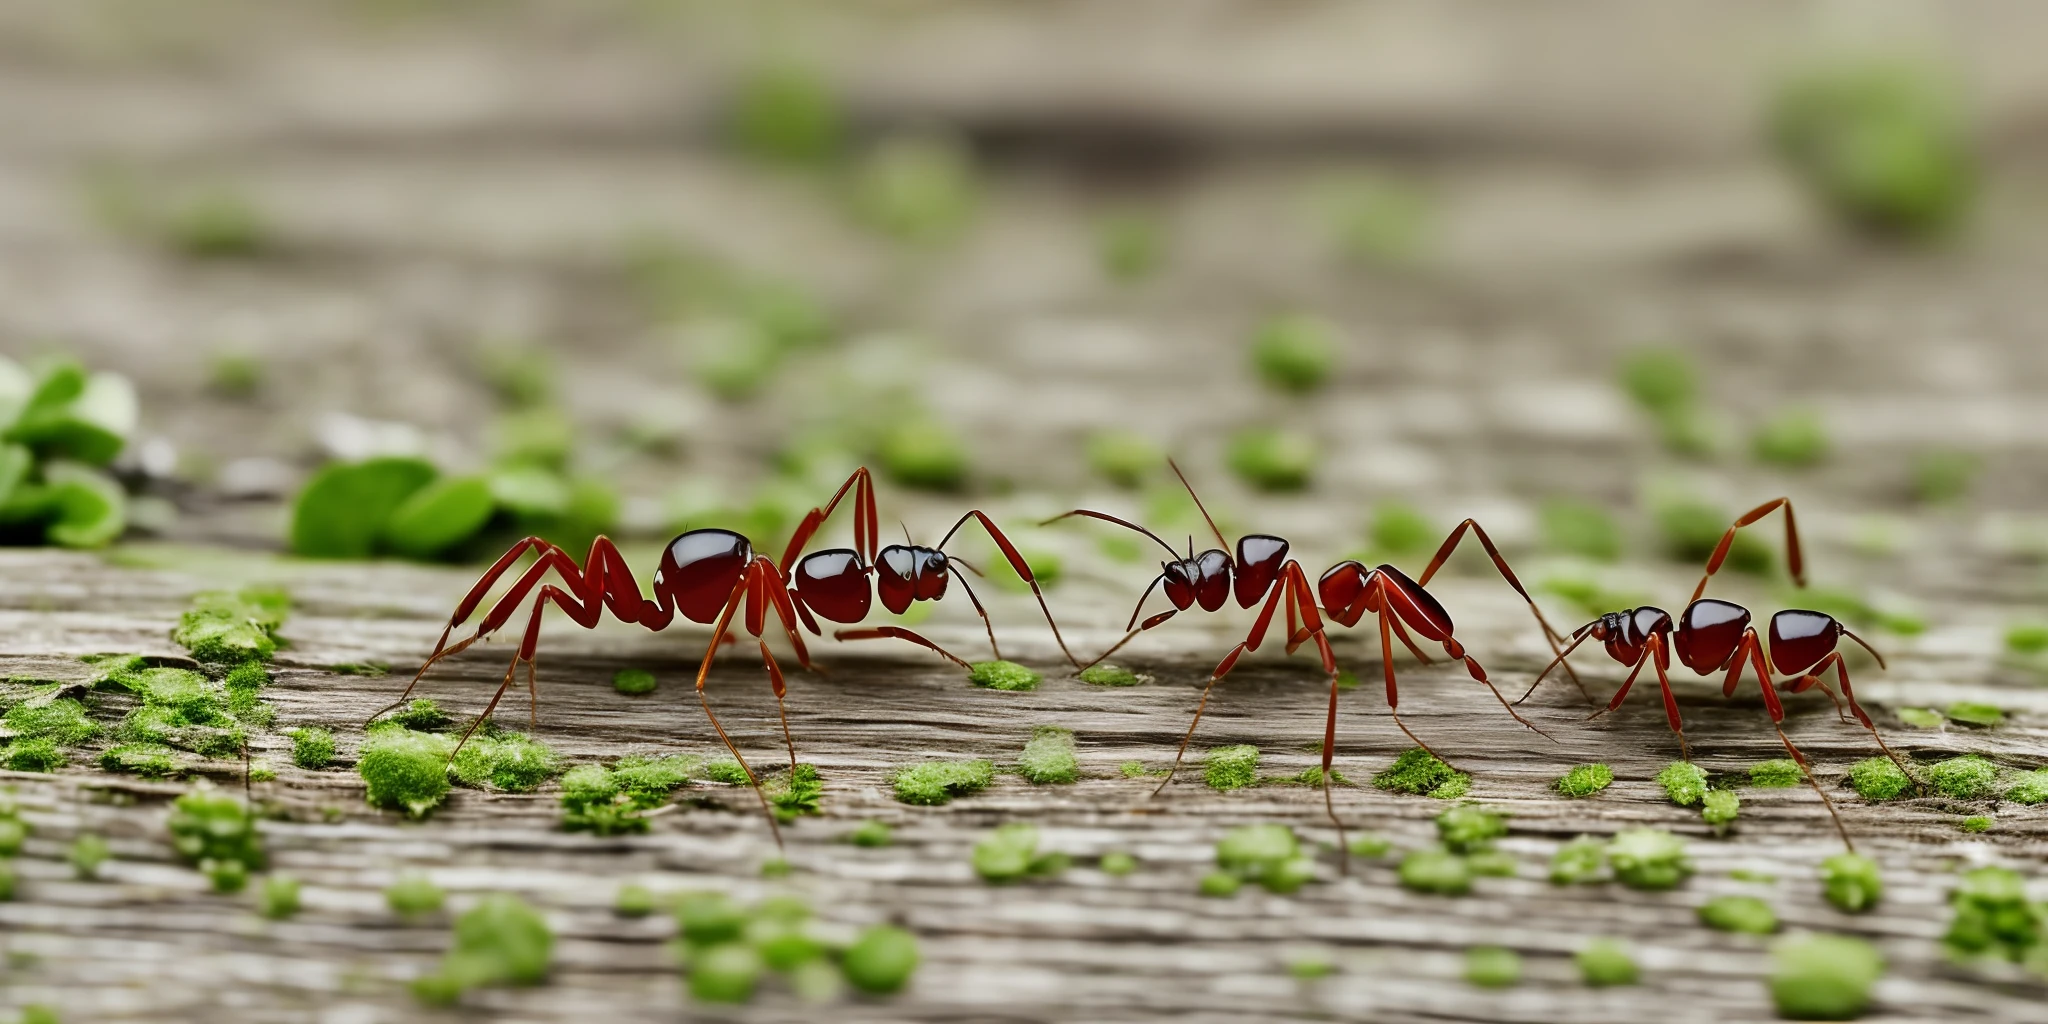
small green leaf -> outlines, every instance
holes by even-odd
[[[524,517],[547,517],[563,515],[568,509],[572,493],[568,481],[558,474],[542,467],[529,465],[516,465],[495,471],[488,480],[489,493],[496,502],[515,514]]]
[[[70,548],[99,548],[118,537],[126,527],[126,496],[116,481],[90,466],[72,463],[54,463],[45,468],[46,492],[56,519],[47,528],[46,534],[51,543]]]
[[[491,516],[495,504],[489,483],[482,477],[442,478],[415,492],[393,512],[382,532],[383,543],[398,554],[414,559],[429,559],[475,534]]]
[[[106,465],[120,453],[137,422],[138,404],[132,384],[120,374],[101,373],[88,376],[76,363],[62,363],[47,371],[15,423],[7,430],[6,439],[26,444],[44,456],[69,458],[95,465]]]
[[[380,457],[357,463],[336,463],[323,468],[301,492],[295,504],[291,533],[292,549],[302,556],[328,558],[365,558],[373,553],[377,541],[394,514],[411,496],[435,480],[436,469],[424,460],[406,457]]]

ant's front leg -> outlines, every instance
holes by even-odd
[[[1206,683],[1192,721],[1177,752],[1173,767],[1154,791],[1155,796],[1169,784],[1183,762],[1185,753],[1197,728],[1215,684],[1232,670],[1244,653],[1255,650],[1261,644],[1277,610],[1278,604],[1287,597],[1289,590],[1284,580],[1277,580],[1271,589],[1269,595],[1245,641],[1239,643],[1219,662]],[[1170,611],[1154,618],[1161,621]],[[1149,619],[1146,628],[1156,623]]]
[[[946,658],[969,672],[973,671],[972,665],[934,642],[906,628],[891,625],[853,629],[843,629],[835,631],[834,638],[842,641],[887,638],[900,639],[920,645]]]

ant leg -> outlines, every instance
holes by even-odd
[[[1668,654],[1660,634],[1652,634],[1649,641],[1650,647],[1645,657],[1652,662],[1657,673],[1661,694],[1669,725],[1678,738],[1681,745],[1682,760],[1690,762],[1689,745],[1685,735],[1679,710],[1668,676]]]
[[[756,794],[779,850],[783,848],[779,825],[756,776],[722,726],[709,704],[704,684],[715,654],[723,642],[732,619],[742,601],[748,594],[748,581],[744,578],[737,583],[714,629],[713,637],[708,647],[695,682],[695,689],[707,718],[719,738],[743,770]]]
[[[955,578],[966,592],[978,615],[984,623],[986,633],[990,642],[993,656],[1000,661],[1002,657],[993,629],[992,623],[978,597],[969,585],[964,575],[956,575]],[[967,564],[958,559],[952,560],[961,564]]]
[[[540,551],[542,562],[551,562],[555,555],[568,562],[566,575],[574,579],[581,572],[561,549],[538,537],[530,536],[516,543],[489,568],[458,604],[433,651],[404,691],[395,702],[373,714],[368,723],[404,704],[429,669],[441,659],[459,653],[479,640],[490,631],[481,628],[472,636],[449,648],[448,641],[454,629],[466,622],[489,592],[517,560],[533,549]],[[538,578],[531,567],[510,592],[493,609],[491,618],[516,594],[522,598]],[[509,618],[512,609],[505,609],[504,617]]]
[[[1798,536],[1793,508],[1788,498],[1781,497],[1760,505],[1737,519],[1724,534],[1706,564],[1705,571],[1691,598],[1695,603],[1702,596],[1711,578],[1722,566],[1740,529],[1758,522],[1774,510],[1783,507],[1785,514],[1788,569],[1798,587],[1805,587],[1802,551]]]
[[[947,542],[970,519],[978,521],[993,540],[1013,569],[1029,586],[1036,598],[1062,652],[1077,669],[1083,666],[1067,647],[1032,571],[1022,555],[987,515],[979,510],[969,510],[947,533],[934,548],[942,550]]]
[[[1174,765],[1153,793],[1154,797],[1170,783],[1183,762],[1185,753],[1199,724],[1214,685],[1230,672],[1243,654],[1256,649],[1262,641],[1279,603],[1287,597],[1289,590],[1284,580],[1278,580],[1271,589],[1268,597],[1246,639],[1235,646],[1218,664],[1207,681],[1190,725],[1177,752]],[[1148,619],[1148,627],[1154,623]]]
[[[1783,744],[1801,768],[1811,786],[1822,800],[1847,849],[1853,853],[1855,849],[1852,841],[1831,798],[1813,775],[1811,767],[1807,759],[1790,740],[1784,731],[1780,722],[1774,721],[1773,725]]]
[[[1294,602],[1301,605],[1304,628],[1316,642],[1322,665],[1330,680],[1330,697],[1322,746],[1322,773],[1321,780],[1326,812],[1336,832],[1338,841],[1340,874],[1348,875],[1349,850],[1346,832],[1334,809],[1332,782],[1334,750],[1340,680],[1334,655],[1314,604],[1315,597],[1297,563],[1290,561],[1287,579]]]
[[[776,613],[793,648],[800,665],[807,670],[817,671],[810,661],[807,649],[798,627],[799,616],[787,587],[787,581],[778,569],[761,557],[758,561],[761,580],[760,587]]]
[[[1489,679],[1483,667],[1476,659],[1466,655],[1458,655],[1473,679],[1485,685],[1503,707],[1516,721],[1540,735],[1557,742],[1555,738],[1520,715]]]
[[[1391,619],[1391,625],[1394,633],[1420,663],[1424,665],[1432,665],[1433,661],[1427,654],[1418,647],[1397,615]]]
[[[1409,729],[1398,713],[1398,693],[1392,653],[1392,640],[1390,624],[1390,617],[1393,613],[1383,605],[1378,614],[1380,625],[1382,656],[1386,692],[1390,713],[1398,728],[1423,751],[1454,770],[1455,766],[1439,755]]]
[[[1561,635],[1554,629],[1484,530],[1475,520],[1468,518],[1460,523],[1448,537],[1417,582],[1418,586],[1426,587],[1429,581],[1455,550],[1468,528],[1478,540],[1506,582],[1522,597],[1536,619],[1555,655],[1561,655]],[[1574,669],[1566,662],[1564,666],[1568,676],[1584,691],[1583,683],[1577,677]]]
[[[854,528],[855,550],[865,564],[873,564],[878,542],[879,525],[874,502],[870,472],[864,465],[853,472],[825,506],[809,511],[793,534],[777,567],[780,572],[786,575],[812,537],[851,489],[855,498],[855,519]]]
[[[1858,722],[1869,731],[1882,752],[1913,781],[1917,789],[1924,791],[1924,786],[1908,765],[1887,745],[1871,719],[1855,698],[1845,662],[1839,652],[1832,652],[1818,665],[1812,669],[1808,678],[1814,678],[1818,683],[1818,676],[1832,664],[1844,697]]]
[[[1625,700],[1638,676],[1649,660],[1648,649],[1646,646],[1644,653],[1639,656],[1621,687],[1607,705],[1588,716],[1586,720],[1590,721],[1618,709]]]
[[[797,762],[792,738],[790,733],[784,697],[786,689],[786,681],[783,673],[764,640],[758,640],[761,655],[770,679],[772,688],[778,703],[778,710],[790,759],[790,763],[793,771]]]
[[[1574,637],[1573,642],[1561,652],[1557,656],[1535,679],[1522,696],[1514,703],[1518,704],[1526,700],[1553,668],[1564,661],[1566,657],[1587,639],[1591,634],[1582,632]],[[1581,682],[1580,687],[1590,703],[1594,703]]]
[[[971,672],[972,665],[933,642],[906,628],[890,625],[874,627],[836,630],[834,634],[835,639],[843,641],[885,638],[901,639],[917,644],[935,652]]]
[[[1126,635],[1110,648],[1082,668],[1084,670],[1102,662],[1143,632],[1162,624],[1176,615],[1179,609],[1169,609],[1149,618],[1141,625],[1128,631]]]

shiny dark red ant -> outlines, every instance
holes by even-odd
[[[1235,560],[1221,547],[1195,554],[1192,539],[1185,557],[1147,528],[1104,513],[1078,508],[1046,522],[1080,515],[1109,522],[1150,537],[1171,555],[1139,600],[1123,638],[1090,664],[1104,660],[1134,638],[1198,604],[1204,611],[1217,611],[1233,595],[1243,609],[1265,601],[1245,640],[1233,647],[1212,671],[1172,768],[1153,793],[1163,791],[1181,765],[1215,684],[1232,670],[1245,653],[1258,650],[1278,608],[1285,607],[1288,654],[1313,638],[1332,685],[1323,744],[1322,778],[1327,811],[1342,840],[1343,829],[1334,812],[1329,783],[1334,752],[1339,684],[1337,665],[1322,618],[1323,612],[1346,626],[1356,624],[1368,610],[1380,614],[1388,703],[1398,728],[1426,752],[1430,749],[1400,720],[1389,633],[1396,635],[1420,661],[1429,661],[1409,635],[1410,628],[1430,640],[1442,643],[1449,656],[1463,661],[1474,679],[1488,686],[1516,720],[1541,733],[1514,710],[1452,634],[1451,616],[1422,585],[1389,565],[1368,571],[1356,561],[1346,561],[1326,572],[1320,582],[1322,610],[1300,564],[1288,556],[1289,542],[1273,535],[1249,534],[1239,538]],[[1451,534],[1423,576],[1425,583],[1445,562],[1469,529],[1476,534],[1511,585],[1527,600],[1529,595],[1475,521],[1466,520]],[[1229,544],[1178,466],[1168,461],[1222,546]],[[1154,587],[1162,589],[1175,607],[1137,622]],[[1556,651],[1560,639],[1531,600],[1530,606]]]
[[[751,540],[733,531],[711,527],[686,531],[668,543],[652,583],[653,600],[643,597],[622,555],[608,537],[596,537],[581,569],[563,548],[535,536],[520,541],[487,570],[457,607],[434,650],[399,700],[377,715],[403,704],[433,663],[463,650],[509,623],[537,584],[540,588],[518,650],[490,704],[457,744],[457,750],[498,705],[523,661],[527,666],[529,690],[537,711],[535,669],[542,614],[551,601],[583,628],[594,628],[608,608],[615,618],[660,632],[679,614],[693,622],[716,625],[695,679],[695,690],[714,730],[750,780],[765,811],[769,809],[758,780],[712,710],[704,690],[707,674],[743,605],[742,627],[755,638],[774,692],[792,768],[797,764],[784,701],[787,680],[763,638],[771,608],[804,668],[814,669],[797,623],[821,636],[814,614],[835,622],[860,622],[870,610],[869,572],[886,608],[899,613],[918,600],[936,600],[945,593],[951,572],[943,546],[969,519],[981,521],[1018,574],[1030,584],[1064,652],[1065,645],[1026,562],[986,515],[977,510],[965,514],[938,546],[894,545],[879,548],[878,525],[870,473],[864,466],[853,473],[824,507],[811,509],[793,535],[779,563],[755,553]],[[797,560],[803,548],[850,491],[855,497],[854,548],[820,551]],[[473,614],[496,583],[529,551],[539,555],[481,620],[473,634],[450,646],[449,637]],[[965,667],[968,663],[916,633],[895,625],[835,632],[835,639],[899,638],[921,645]],[[962,578],[966,590],[995,640],[987,615]],[[566,585],[540,584],[551,571]],[[770,827],[781,839],[771,811]]]
[[[1607,613],[1575,631],[1571,643],[1532,683],[1530,692],[1579,645],[1590,639],[1602,642],[1609,656],[1632,669],[1612,699],[1591,718],[1619,709],[1645,665],[1655,667],[1668,724],[1680,741],[1682,758],[1691,760],[1680,713],[1667,675],[1672,657],[1701,676],[1724,670],[1723,697],[1733,697],[1746,666],[1755,672],[1767,711],[1780,739],[1822,799],[1845,843],[1854,848],[1832,801],[1814,777],[1809,762],[1783,731],[1784,709],[1770,671],[1798,678],[1783,689],[1798,694],[1818,685],[1840,706],[1844,698],[1857,721],[1869,730],[1881,750],[1911,778],[1915,776],[1885,743],[1856,697],[1838,644],[1843,636],[1855,641],[1885,667],[1883,656],[1834,617],[1816,610],[1782,609],[1771,618],[1767,647],[1753,626],[1750,611],[1730,602],[1702,597],[1710,579],[1723,566],[1738,531],[1783,508],[1786,528],[1787,565],[1796,586],[1805,587],[1803,556],[1791,501],[1782,497],[1760,505],[1733,522],[1712,553],[1688,606],[1675,623],[1664,609],[1643,607]],[[1839,699],[1821,678],[1832,666],[1842,692]]]

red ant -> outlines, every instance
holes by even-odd
[[[1221,547],[1195,554],[1191,538],[1185,558],[1147,528],[1098,511],[1077,508],[1046,523],[1077,515],[1107,521],[1150,537],[1172,556],[1141,597],[1123,638],[1091,664],[1102,661],[1137,636],[1197,604],[1205,611],[1217,611],[1233,593],[1242,608],[1265,601],[1245,640],[1236,645],[1212,671],[1172,768],[1153,793],[1161,792],[1178,771],[1215,684],[1232,670],[1244,653],[1258,650],[1278,606],[1286,607],[1289,654],[1313,638],[1332,684],[1323,745],[1322,779],[1327,811],[1342,840],[1343,829],[1334,812],[1329,787],[1334,750],[1339,682],[1337,667],[1315,596],[1299,563],[1288,557],[1289,542],[1273,535],[1247,534],[1238,541],[1235,561]],[[1368,571],[1354,560],[1329,569],[1319,583],[1324,612],[1344,625],[1355,625],[1368,609],[1380,614],[1389,707],[1397,724],[1419,747],[1430,750],[1399,718],[1389,633],[1397,634],[1418,659],[1429,661],[1408,635],[1409,626],[1429,640],[1441,642],[1450,656],[1464,661],[1473,678],[1494,689],[1485,672],[1452,635],[1452,621],[1440,603],[1417,582],[1389,565]],[[1469,528],[1477,535],[1509,583],[1528,601],[1528,595],[1480,527],[1468,519],[1452,533],[1422,578],[1425,583],[1444,563]],[[1173,608],[1137,622],[1153,588],[1162,586]],[[1178,466],[1169,462],[1222,546],[1229,544]],[[1530,606],[1556,651],[1560,639],[1531,600]],[[1515,718],[1533,730],[1537,728],[1520,717],[1495,688],[1495,695]]]
[[[1763,504],[1733,521],[1713,552],[1691,600],[1676,622],[1663,609],[1643,607],[1607,613],[1574,632],[1572,642],[1532,683],[1530,690],[1587,639],[1601,641],[1610,657],[1632,669],[1614,697],[1591,718],[1619,709],[1645,664],[1656,667],[1667,721],[1680,740],[1682,757],[1691,760],[1679,710],[1667,675],[1672,655],[1701,676],[1726,669],[1722,695],[1732,698],[1746,666],[1753,668],[1775,730],[1828,809],[1846,845],[1853,846],[1831,799],[1813,776],[1808,760],[1783,731],[1784,710],[1770,672],[1799,677],[1784,688],[1798,694],[1818,685],[1836,700],[1838,715],[1842,698],[1887,756],[1913,779],[1912,773],[1889,748],[1855,697],[1838,643],[1845,636],[1859,644],[1885,668],[1883,656],[1834,617],[1818,611],[1789,609],[1774,614],[1769,629],[1768,657],[1747,609],[1727,601],[1702,598],[1709,581],[1725,562],[1738,531],[1783,507],[1786,530],[1787,564],[1796,586],[1805,587],[1803,556],[1791,501],[1782,497]],[[1832,666],[1843,693],[1839,699],[1820,677]]]
[[[860,622],[870,610],[869,572],[886,608],[899,613],[918,600],[936,600],[945,594],[950,571],[943,545],[970,519],[979,520],[1038,598],[1057,639],[1059,631],[1024,559],[983,512],[966,513],[938,546],[892,545],[877,550],[879,526],[869,471],[864,466],[853,473],[824,508],[812,508],[793,535],[779,563],[755,553],[751,540],[731,530],[707,528],[686,531],[668,543],[652,583],[653,599],[642,597],[629,567],[611,540],[597,536],[581,569],[563,548],[535,536],[518,542],[493,565],[459,603],[434,650],[392,709],[401,705],[434,662],[461,651],[505,625],[550,570],[567,585],[542,584],[516,655],[486,710],[462,737],[463,744],[500,703],[522,661],[528,666],[529,692],[535,699],[535,665],[543,610],[552,601],[583,628],[594,628],[607,608],[617,619],[660,632],[679,614],[693,622],[716,625],[696,678],[695,689],[711,725],[753,785],[765,811],[769,809],[756,777],[712,711],[703,687],[719,646],[733,641],[728,631],[741,607],[745,606],[744,629],[755,637],[775,696],[792,768],[797,764],[784,701],[786,678],[762,636],[772,607],[803,668],[815,670],[797,627],[799,621],[815,635],[822,635],[812,613],[835,622]],[[819,551],[797,560],[802,549],[849,491],[855,495],[855,548]],[[473,634],[450,646],[452,630],[466,622],[499,579],[529,550],[539,555],[482,619]],[[835,639],[897,638],[915,642],[965,667],[968,663],[914,632],[895,625],[835,632]],[[992,624],[963,578],[961,582],[983,619],[994,647]],[[771,811],[770,827],[781,839]]]

